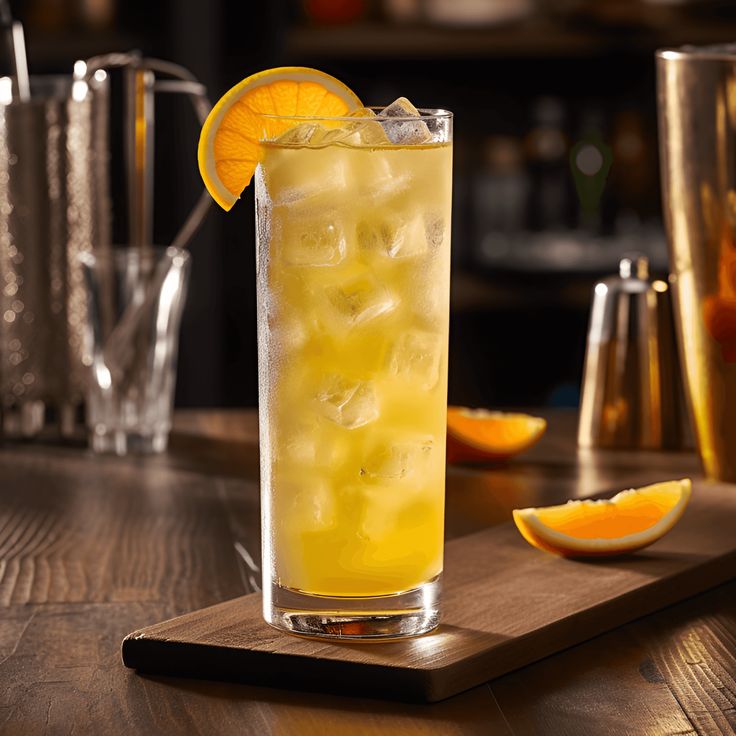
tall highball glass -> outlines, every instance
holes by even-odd
[[[417,116],[301,119],[271,118],[265,129],[289,129],[290,133],[262,140],[265,153],[256,173],[257,254],[264,617],[268,623],[295,634],[342,639],[389,639],[422,634],[437,626],[443,558],[452,160],[452,113],[426,109]]]

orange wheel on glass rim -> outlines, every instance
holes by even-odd
[[[325,73],[306,67],[280,67],[263,71],[246,78],[232,88],[215,104],[201,130],[198,151],[199,170],[206,187],[213,198],[225,211],[230,209],[251,180],[261,156],[260,140],[264,132],[276,136],[299,121],[269,120],[262,115],[309,117],[329,117],[345,115],[363,105],[358,97],[340,81]]]

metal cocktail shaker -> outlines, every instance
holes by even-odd
[[[582,447],[635,448],[649,449],[681,447],[684,439],[683,412],[680,375],[676,352],[669,285],[665,281],[649,279],[647,258],[634,254],[621,259],[619,275],[600,281],[594,289],[583,380],[577,444]]]
[[[86,81],[65,77],[31,77],[31,100],[13,100],[9,78],[0,79],[0,390],[3,436],[28,437],[37,434],[49,420],[54,421],[62,435],[70,435],[84,397],[86,370],[82,363],[86,310],[82,276],[77,260],[80,253],[110,246],[110,199],[108,185],[108,77],[103,71]]]
[[[679,342],[689,402],[700,455],[707,477],[736,483],[736,165],[736,45],[659,50],[656,57],[663,202],[669,243]]]
[[[92,356],[87,333],[87,299],[80,256],[94,250],[101,261],[110,249],[112,207],[109,192],[109,94],[108,69],[122,68],[125,81],[125,144],[129,235],[130,245],[150,255],[153,247],[153,153],[154,99],[156,92],[187,95],[201,124],[210,108],[205,89],[183,66],[131,52],[108,54],[74,64],[74,76],[31,78],[31,99],[26,101],[14,99],[11,79],[0,78],[0,406],[2,413],[2,434],[6,437],[33,437],[51,424],[61,436],[73,435],[86,392]],[[205,191],[174,238],[173,246],[183,249],[211,206]],[[133,309],[114,346],[117,353],[131,350],[130,335],[139,322]],[[108,323],[113,316],[105,312]]]

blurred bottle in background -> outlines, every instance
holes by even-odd
[[[633,109],[623,109],[614,116],[612,135],[613,165],[611,173],[611,184],[616,200],[617,217],[616,219],[617,231],[629,229],[634,221],[641,223],[648,213],[656,211],[658,203],[656,139],[652,131],[647,130],[641,112]]]
[[[421,20],[423,13],[423,4],[422,0],[383,0],[383,12],[388,21],[395,23],[415,23]]]
[[[30,28],[56,33],[75,27],[88,30],[105,30],[113,28],[116,20],[118,7],[118,0],[31,0],[27,5],[26,17]]]
[[[426,19],[430,22],[443,25],[468,27],[477,26],[491,26],[523,20],[534,13],[536,4],[535,0],[424,0],[425,12]]]
[[[72,15],[68,0],[31,0],[28,4],[26,13],[25,13],[27,25],[31,28],[46,31],[53,31],[62,32],[72,26]]]
[[[564,131],[565,119],[565,109],[561,100],[551,97],[542,97],[534,103],[531,118],[531,128],[524,141],[524,147],[530,180],[530,188],[528,202],[528,227],[535,231],[557,231],[565,229],[569,225],[570,191],[570,178],[567,162],[568,141]]]
[[[99,30],[111,28],[114,24],[116,18],[117,0],[79,0],[78,11],[78,16],[82,25],[87,28]]]
[[[491,136],[483,143],[481,168],[475,179],[473,190],[473,207],[477,240],[485,257],[491,260],[501,258],[510,251],[518,234],[525,229],[530,182],[526,169],[521,141],[511,136]]]
[[[575,142],[570,150],[569,160],[579,205],[577,223],[579,229],[591,235],[600,235],[609,230],[609,220],[611,197],[606,185],[613,158],[611,149],[605,139],[604,115],[596,108],[589,107],[582,113]]]

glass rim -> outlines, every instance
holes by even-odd
[[[133,260],[148,261],[153,260],[158,261],[167,256],[170,260],[179,259],[180,264],[189,260],[191,256],[189,251],[185,248],[180,248],[173,246],[164,246],[156,245],[143,247],[128,245],[112,245],[102,250],[96,249],[79,253],[76,258],[82,263],[92,266],[98,263],[122,262]]]
[[[379,122],[389,121],[394,122],[415,122],[429,119],[436,120],[451,120],[454,116],[451,111],[441,108],[418,108],[419,115],[406,115],[398,116],[377,114],[370,118],[364,118],[348,115],[335,116],[321,115],[287,115],[263,113],[256,113],[259,117],[271,120],[289,120],[302,122],[315,121],[337,121],[354,122],[362,120],[369,120]],[[376,111],[385,110],[385,106],[365,106],[366,109]]]
[[[721,44],[699,45],[691,45],[689,44],[677,47],[670,47],[658,49],[655,53],[656,58],[662,60],[704,60],[736,62],[736,43],[719,43]]]

